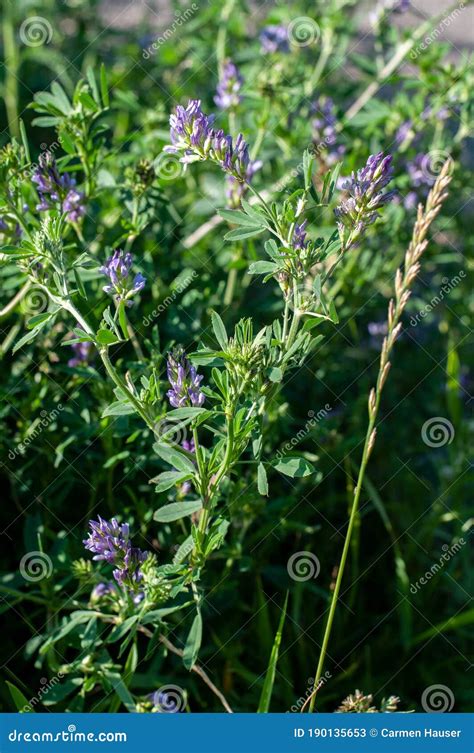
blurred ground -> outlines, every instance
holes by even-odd
[[[449,40],[453,45],[455,53],[457,47],[460,55],[468,47],[472,47],[474,42],[474,6],[467,7],[467,1],[454,4],[448,0],[411,0],[412,11],[394,16],[394,23],[404,26],[413,26],[414,21],[426,19],[446,10],[446,23],[440,26],[439,40]],[[124,28],[138,23],[145,18],[157,29],[164,29],[173,17],[170,3],[164,0],[108,0],[103,0],[103,16],[106,23],[119,28]],[[360,29],[363,34],[370,32],[371,26],[369,15],[371,10],[377,5],[376,0],[359,3]],[[267,14],[274,2],[252,3],[256,9],[255,17]],[[182,4],[183,10],[193,3],[184,0]],[[215,2],[220,6],[224,5],[222,0],[209,0]],[[291,1],[288,5],[291,9]]]

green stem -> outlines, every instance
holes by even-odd
[[[4,96],[7,115],[8,126],[11,137],[20,138],[18,108],[19,91],[18,88],[18,76],[20,63],[18,46],[15,39],[14,20],[14,4],[12,0],[6,0],[4,12],[3,27],[3,33],[5,64]]]
[[[132,393],[124,381],[118,373],[110,360],[107,347],[101,347],[99,350],[99,354],[107,372],[118,388],[123,392],[134,407],[137,412],[142,418],[151,431],[154,431],[154,426],[140,402]]]

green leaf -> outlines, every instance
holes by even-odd
[[[257,218],[254,216],[250,216],[239,210],[228,210],[222,209],[218,211],[219,215],[228,221],[233,224],[255,229],[260,228],[265,224],[263,218]]]
[[[283,371],[278,367],[274,366],[269,369],[268,378],[269,376],[270,381],[274,382],[275,383],[281,382],[281,381],[283,377]]]
[[[133,615],[114,627],[110,633],[106,641],[108,643],[112,643],[117,641],[123,638],[134,626],[138,621],[138,615]]]
[[[38,314],[28,319],[26,325],[28,329],[33,329],[40,324],[46,322],[53,316],[53,312],[43,312],[45,313]]]
[[[183,603],[176,606],[163,608],[155,610],[150,611],[142,618],[141,623],[144,625],[150,624],[154,624],[162,622],[164,617],[181,610],[189,606],[195,602],[188,601]]]
[[[185,667],[190,671],[197,659],[202,639],[202,618],[199,608],[194,619],[186,641],[183,656],[183,662]]]
[[[119,321],[123,336],[125,340],[129,340],[128,323],[125,307],[125,302],[122,300],[119,305],[118,310]]]
[[[224,236],[224,240],[229,241],[234,241],[247,238],[254,237],[261,234],[264,230],[264,227],[259,229],[255,229],[241,230],[237,229],[231,231]]]
[[[213,328],[214,333],[217,340],[222,349],[225,350],[228,343],[228,337],[226,331],[225,326],[221,318],[217,312],[212,311],[211,316],[211,320]]]
[[[266,673],[258,708],[256,713],[268,713],[274,684],[277,664],[283,629],[285,621],[288,601],[288,591],[286,595],[276,635],[274,641]]]
[[[100,70],[100,84],[102,99],[103,103],[105,107],[109,107],[109,96],[106,71],[104,63],[102,63]]]
[[[259,462],[257,472],[257,484],[259,493],[263,496],[268,496],[268,484],[266,471],[264,465]]]
[[[258,261],[253,263],[249,266],[248,273],[251,274],[262,274],[273,273],[277,271],[279,267],[276,263],[268,261]]]
[[[34,709],[30,706],[30,702],[18,688],[6,679],[6,684],[8,688],[13,701],[18,712],[23,713],[34,713]]]
[[[124,705],[129,712],[133,713],[137,710],[134,701],[121,676],[118,672],[113,672],[107,669],[104,669],[104,675],[111,684],[113,689]]]
[[[182,408],[178,408],[168,412],[165,417],[165,419],[170,417],[175,418],[183,418],[181,419],[195,418],[204,414],[210,415],[210,411],[206,409],[198,407],[184,407]]]
[[[158,493],[165,491],[179,483],[183,482],[192,478],[193,473],[178,471],[165,471],[149,482],[158,482],[155,491]],[[157,519],[155,513],[155,519]]]
[[[104,345],[108,345],[113,344],[119,342],[119,338],[115,334],[109,330],[105,329],[99,329],[96,335],[96,339],[99,344]]]
[[[177,449],[167,444],[161,442],[157,442],[153,446],[154,451],[166,462],[179,471],[194,473],[195,467],[193,461]]]
[[[102,413],[102,417],[113,416],[118,416],[134,414],[135,410],[131,403],[126,398],[125,400],[117,401],[108,406]]]
[[[292,478],[299,477],[305,477],[315,472],[314,468],[308,461],[301,457],[295,456],[282,458],[272,465],[278,471],[283,474]]]
[[[173,503],[166,505],[155,512],[153,517],[155,521],[164,523],[165,522],[171,522],[193,514],[194,513],[202,509],[202,502],[199,500],[190,500],[186,501]]]

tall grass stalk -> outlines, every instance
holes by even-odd
[[[322,674],[348,554],[350,549],[352,533],[358,517],[359,502],[366,469],[376,438],[376,424],[382,392],[391,366],[389,359],[393,347],[402,327],[400,320],[401,316],[410,296],[410,289],[420,270],[420,259],[427,246],[427,231],[439,212],[444,201],[448,195],[446,190],[451,180],[449,173],[452,163],[449,158],[445,163],[427,199],[425,208],[420,204],[410,244],[406,253],[403,268],[397,270],[395,278],[395,298],[390,300],[388,311],[388,330],[382,346],[379,369],[376,385],[370,392],[368,402],[369,419],[361,462],[359,470],[349,522],[330,606],[318,663],[315,675],[314,688],[309,707],[309,713],[314,710],[317,689]]]

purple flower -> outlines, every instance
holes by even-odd
[[[326,151],[326,161],[329,166],[342,159],[346,150],[343,144],[336,145],[337,137],[337,121],[334,103],[332,99],[328,97],[322,97],[313,104],[311,111],[315,116],[312,121],[313,136],[313,140],[319,148],[323,147]]]
[[[170,136],[172,144],[165,147],[164,151],[180,155],[180,161],[185,165],[197,161],[210,160],[218,164],[224,171],[241,182],[245,181],[250,162],[248,147],[242,135],[238,135],[234,143],[233,139],[221,129],[216,130],[213,126],[213,116],[207,116],[200,110],[200,100],[191,100],[186,107],[178,106],[175,114],[170,115]]]
[[[409,135],[413,127],[412,121],[410,119],[405,121],[401,124],[396,132],[395,137],[395,143],[398,147],[402,145]]]
[[[307,220],[305,220],[299,225],[295,225],[292,241],[293,248],[296,250],[301,250],[305,249],[307,244],[306,235],[306,230]]]
[[[63,202],[62,209],[67,214],[67,218],[70,222],[75,223],[85,215],[84,193],[71,188],[68,192]]]
[[[93,560],[104,560],[111,564],[115,563],[116,559],[118,555],[125,552],[129,546],[129,528],[128,524],[119,524],[115,518],[107,521],[98,516],[98,521],[89,520],[89,526],[92,530],[89,534],[89,538],[83,541],[85,548],[94,553]]]
[[[238,106],[241,100],[239,93],[243,83],[243,78],[235,64],[228,59],[224,64],[222,75],[217,87],[217,92],[214,101],[219,108],[224,109],[228,109]]]
[[[108,277],[111,282],[103,286],[103,290],[108,293],[114,294],[117,301],[126,301],[129,306],[133,303],[128,299],[133,295],[142,290],[146,283],[146,280],[140,272],[133,278],[133,282],[130,281],[129,274],[133,260],[131,253],[126,253],[120,249],[116,249],[106,262],[99,270]]]
[[[196,368],[192,365],[186,356],[182,348],[178,348],[172,353],[168,354],[167,373],[171,388],[167,393],[171,406],[176,408],[188,406],[193,406],[198,407],[202,406],[205,400],[204,393],[200,390],[200,386],[203,376],[197,374]]]
[[[407,163],[407,171],[413,187],[428,186],[432,186],[436,180],[431,167],[431,159],[430,154],[418,153],[413,160]]]
[[[143,574],[140,568],[141,564],[147,559],[148,553],[132,546],[130,540],[130,533],[128,524],[119,524],[115,518],[107,521],[98,516],[98,521],[88,521],[91,531],[88,538],[83,542],[86,549],[94,553],[94,560],[103,560],[110,564],[115,565],[113,575],[118,584],[136,592],[138,583],[143,579]]]
[[[393,169],[391,165],[392,159],[391,155],[386,156],[381,152],[369,157],[365,167],[352,174],[351,178],[343,184],[343,189],[349,192],[349,198],[342,202],[334,211],[336,216],[339,221],[340,229],[344,226],[349,227],[351,234],[351,244],[355,242],[367,227],[375,221],[378,215],[378,210],[393,198],[396,192],[382,192],[392,178]]]
[[[55,159],[50,152],[46,152],[39,157],[37,166],[32,176],[32,181],[36,183],[40,201],[36,208],[40,211],[46,211],[53,208],[59,204],[62,211],[66,213],[67,219],[71,222],[76,222],[85,215],[84,197],[83,193],[75,189],[76,181],[67,173],[62,175],[59,173]]]
[[[259,36],[263,53],[289,52],[290,48],[289,46],[288,31],[286,27],[282,25],[269,25],[263,29]]]
[[[117,593],[116,585],[112,582],[101,582],[95,586],[91,593],[90,597],[90,601],[96,601],[106,596],[112,595]]]
[[[74,356],[68,360],[68,366],[73,368],[85,364],[87,364],[92,344],[91,342],[77,342],[79,343],[74,343],[70,346],[74,352]]]

